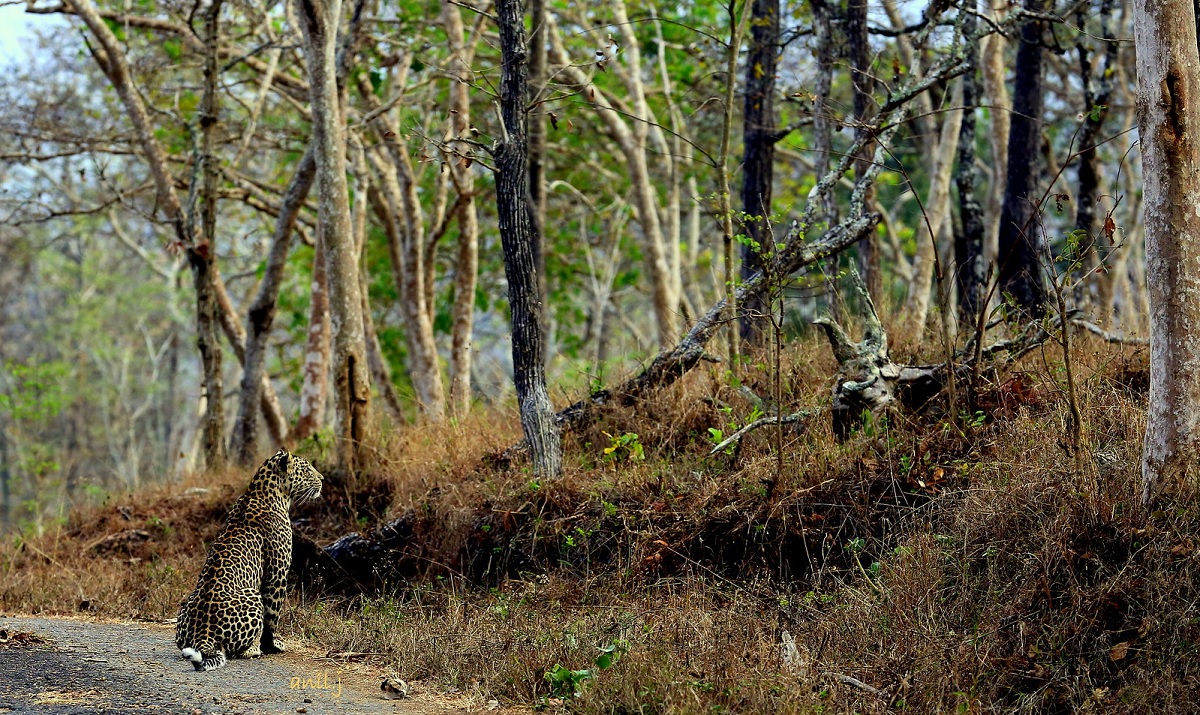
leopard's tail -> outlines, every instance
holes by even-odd
[[[209,671],[226,666],[226,657],[223,651],[217,650],[214,654],[207,657],[199,650],[192,648],[183,648],[181,651],[183,656],[192,663],[196,671]]]

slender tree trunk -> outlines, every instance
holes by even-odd
[[[743,230],[750,241],[741,248],[741,277],[743,281],[763,269],[762,253],[772,251],[774,241],[771,214],[776,125],[774,107],[780,26],[780,0],[752,0],[751,38],[746,70],[743,116],[743,178],[741,190],[742,210],[747,217],[743,222]],[[762,347],[765,343],[769,323],[770,295],[743,306],[740,316],[741,339],[752,347]]]
[[[960,324],[970,326],[975,325],[986,292],[987,270],[984,253],[984,226],[983,211],[975,191],[976,181],[975,152],[977,113],[980,95],[980,83],[978,77],[979,50],[977,45],[971,44],[967,49],[968,68],[962,77],[963,113],[958,144],[957,170],[954,178],[958,194],[961,229],[955,236],[955,256]],[[962,20],[962,33],[967,36],[975,32],[977,21],[976,17],[969,14]]]
[[[913,263],[913,279],[907,305],[909,333],[919,337],[924,329],[928,315],[931,291],[937,258],[937,238],[949,214],[950,200],[949,190],[957,151],[962,117],[961,109],[954,108],[945,113],[930,171],[930,184],[924,205],[924,216],[919,219],[916,234],[916,252]]]
[[[495,147],[497,207],[511,312],[514,379],[523,430],[532,448],[534,473],[544,478],[555,478],[562,473],[561,438],[546,386],[542,336],[539,328],[542,306],[538,298],[538,286],[532,249],[536,242],[528,201],[526,111],[528,94],[527,67],[528,49],[525,36],[522,0],[498,0],[496,7],[502,59],[500,86],[501,139]]]
[[[1078,233],[1079,243],[1077,257],[1088,270],[1100,265],[1095,244],[1104,227],[1098,225],[1097,209],[1099,204],[1102,179],[1099,153],[1095,143],[1101,138],[1101,130],[1108,112],[1113,87],[1112,70],[1118,58],[1119,43],[1113,41],[1107,43],[1103,65],[1095,76],[1096,88],[1092,85],[1094,70],[1086,38],[1082,35],[1076,40],[1083,94],[1084,123],[1079,135],[1078,144],[1080,148],[1077,180],[1075,229]],[[1100,37],[1108,37],[1113,0],[1100,0]],[[1077,305],[1087,305],[1089,296],[1088,287],[1081,282],[1076,298]],[[1085,23],[1086,17],[1081,9],[1076,15],[1077,23]],[[1112,237],[1111,232],[1108,236],[1110,246]]]
[[[999,288],[1012,296],[1020,310],[1032,316],[1039,316],[1044,313],[1047,297],[1041,262],[1038,196],[1038,158],[1041,146],[1041,117],[1043,109],[1043,45],[1041,35],[1044,24],[1039,20],[1027,20],[1021,30],[1021,41],[1017,53],[1013,93],[1014,98],[1009,137],[1006,185],[998,238]],[[1024,7],[1033,12],[1042,12],[1042,0],[1025,0]]]
[[[332,369],[337,418],[337,446],[340,464],[349,474],[353,472],[359,460],[358,450],[369,434],[370,388],[356,253],[351,229],[349,195],[346,174],[346,150],[345,131],[340,112],[335,59],[337,32],[341,11],[341,0],[295,0],[306,43],[320,216],[325,226],[324,253],[328,274],[330,315],[332,327]]]
[[[813,0],[812,5],[815,49],[817,66],[817,76],[813,90],[813,116],[814,136],[813,140],[814,174],[816,179],[824,176],[831,166],[833,128],[835,123],[830,104],[834,58],[832,21],[833,11],[828,0]],[[832,225],[837,219],[837,206],[832,194],[826,194],[823,198],[824,219]]]
[[[410,158],[402,143],[396,140],[400,130],[386,112],[374,119],[375,134],[384,144],[391,163],[384,161],[383,151],[376,148],[367,154],[378,177],[379,193],[384,201],[376,204],[376,211],[383,209],[390,218],[384,218],[397,289],[401,297],[401,308],[405,318],[405,332],[410,378],[417,395],[419,412],[424,419],[436,422],[443,418],[445,411],[445,398],[436,343],[433,331],[432,309],[425,251],[425,215],[421,207],[416,178]],[[373,111],[381,107],[365,76],[359,76],[359,94]]]
[[[205,14],[205,39],[204,90],[201,101],[199,122],[200,138],[196,167],[200,186],[198,217],[193,211],[190,221],[193,225],[193,232],[207,237],[208,242],[204,250],[188,251],[188,258],[193,274],[195,288],[201,308],[197,342],[202,358],[206,392],[209,397],[208,417],[204,430],[204,449],[207,469],[217,469],[224,465],[226,457],[224,427],[224,396],[221,347],[218,335],[219,317],[215,284],[217,272],[215,238],[217,207],[217,160],[213,150],[213,137],[219,118],[218,82],[219,22],[222,0],[212,0]],[[194,226],[198,218],[202,228],[197,232]]]
[[[621,73],[633,104],[632,128],[623,118],[624,112],[615,107],[599,89],[588,89],[589,97],[608,133],[618,145],[625,160],[644,241],[643,251],[650,280],[657,329],[660,346],[664,347],[675,344],[679,330],[678,310],[680,281],[674,278],[658,212],[658,195],[651,177],[650,163],[653,159],[659,166],[671,159],[665,156],[652,157],[647,144],[650,124],[655,121],[650,112],[641,78],[641,59],[636,36],[626,14],[623,0],[613,2],[614,19],[620,28],[625,46],[621,51],[621,61],[627,65]],[[559,74],[578,90],[589,86],[589,80],[570,60],[557,31],[552,14],[547,13],[546,20],[553,61],[562,67]]]
[[[740,352],[738,319],[739,309],[736,300],[737,277],[734,266],[734,217],[728,164],[736,91],[736,69],[742,41],[743,31],[751,7],[748,1],[744,0],[742,18],[736,15],[736,0],[728,0],[727,11],[730,25],[726,59],[725,92],[722,104],[723,112],[717,161],[718,185],[718,202],[722,227],[721,248],[726,301],[727,349],[731,369],[737,369],[735,361]]]
[[[861,133],[870,117],[873,88],[873,81],[870,69],[870,51],[867,24],[868,0],[847,0],[845,29],[851,70],[854,118]],[[872,300],[879,302],[882,290],[882,272],[879,255],[879,237],[877,233],[869,233],[858,246],[858,264],[861,277]],[[866,172],[873,155],[873,145],[867,142],[855,160],[855,175],[859,176]],[[875,191],[873,185],[868,188],[866,199],[868,204],[872,203]]]
[[[534,247],[534,256],[539,285],[539,294],[544,306],[547,294],[544,241],[547,231],[546,220],[547,200],[545,176],[545,165],[547,144],[545,105],[541,102],[547,84],[546,67],[547,60],[545,22],[546,13],[545,0],[531,0],[530,5],[531,28],[529,58],[529,78],[532,103],[528,113],[529,129],[529,198],[531,205],[531,217],[535,224],[537,243]],[[543,310],[541,329],[544,337],[548,337],[548,311]]]
[[[296,219],[313,183],[316,165],[311,146],[299,163],[283,195],[265,270],[256,295],[248,311],[248,326],[238,415],[234,431],[233,454],[238,463],[246,467],[254,461],[258,422],[256,406],[260,403],[265,374],[264,368],[268,338],[272,329],[287,256],[290,248]]]
[[[1011,121],[1011,104],[1005,78],[1005,56],[1006,38],[1001,33],[994,33],[985,37],[981,45],[981,71],[986,106],[988,104],[989,126],[988,140],[991,150],[991,179],[986,196],[985,215],[984,269],[990,273],[996,266],[998,251],[997,247],[1001,213],[1005,191],[1005,181],[1008,162],[1008,141]],[[987,8],[987,15],[994,20],[995,13]],[[986,9],[990,3],[984,3]]]
[[[1144,502],[1149,502],[1165,491],[1188,496],[1195,494],[1200,472],[1196,456],[1200,451],[1200,198],[1195,181],[1200,172],[1200,82],[1196,19],[1193,2],[1180,0],[1135,0],[1133,7],[1138,73],[1137,105],[1143,156],[1145,246],[1150,305],[1150,394],[1142,465]]]
[[[309,322],[306,339],[305,363],[302,369],[303,379],[300,395],[299,417],[292,433],[293,442],[300,442],[318,431],[324,422],[330,349],[330,325],[327,287],[328,283],[324,247],[324,231],[319,224],[315,239],[310,300]]]
[[[171,224],[175,238],[172,246],[185,252],[192,272],[196,296],[197,338],[205,381],[205,395],[215,397],[207,401],[202,431],[202,445],[207,466],[215,467],[223,463],[225,458],[224,427],[217,314],[215,296],[212,289],[214,249],[200,227],[187,219],[175,188],[165,155],[156,137],[140,94],[134,85],[127,59],[119,41],[89,0],[67,0],[69,4],[96,37],[100,46],[93,56],[108,77],[124,106],[153,177],[157,193],[156,204]]]
[[[474,175],[466,158],[454,156],[451,160],[451,175],[459,196],[466,199],[459,204],[457,219],[459,230],[452,313],[452,343],[450,359],[450,402],[452,415],[464,417],[470,409],[473,324],[478,263],[478,227]],[[450,89],[450,100],[452,140],[468,135],[470,125],[469,68],[464,28],[459,8],[454,2],[443,3],[443,17],[453,56],[450,68],[454,76]],[[531,187],[537,186],[534,203],[543,218],[545,214],[545,193],[542,178],[535,178],[531,169]],[[534,12],[535,25],[541,24],[544,14]],[[544,33],[535,32],[535,42],[544,42]],[[538,153],[531,148],[531,159]],[[544,50],[542,71],[544,75]]]

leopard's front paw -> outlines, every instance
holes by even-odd
[[[251,646],[240,654],[240,657],[245,658],[255,658],[264,654],[259,648],[255,646]]]

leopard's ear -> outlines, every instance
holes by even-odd
[[[285,449],[281,449],[276,456],[280,458],[280,466],[283,471],[286,472],[289,466],[289,462],[291,458],[290,452],[289,454]]]

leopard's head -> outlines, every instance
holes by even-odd
[[[306,501],[319,498],[322,485],[323,477],[307,459],[291,454],[284,450],[280,450],[272,459],[276,460],[277,472],[281,478],[283,491],[290,496],[293,501]]]

